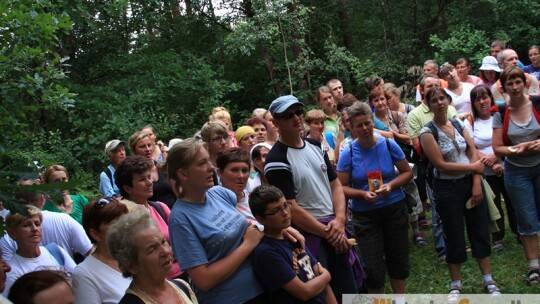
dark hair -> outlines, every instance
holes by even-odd
[[[429,73],[425,73],[427,74],[423,74],[420,79],[419,82],[420,87],[421,87],[423,91],[425,87],[425,80],[428,78],[440,79],[437,75]]]
[[[506,92],[505,85],[506,81],[507,81],[513,78],[520,78],[525,84],[526,80],[526,76],[522,69],[521,69],[517,66],[510,66],[506,68],[505,68],[503,72],[501,73],[500,78],[501,86],[504,92]]]
[[[110,223],[118,218],[122,215],[128,213],[128,209],[127,206],[117,201],[116,198],[101,198],[91,202],[85,206],[83,210],[82,221],[82,225],[85,231],[92,243],[94,243],[97,241],[91,236],[90,231],[92,229],[98,231],[100,226],[103,224],[105,225]],[[100,207],[95,206],[102,200],[108,200],[108,203]]]
[[[382,87],[378,86],[374,88],[369,92],[368,97],[370,102],[377,97],[382,96],[386,98],[383,90]]]
[[[253,216],[259,216],[264,217],[264,213],[266,212],[266,206],[272,203],[278,202],[284,195],[281,190],[274,186],[270,185],[260,185],[255,188],[249,195],[249,205]]]
[[[260,151],[264,148],[270,151],[270,149],[269,148],[262,145],[258,145],[260,146],[254,146],[250,154],[252,155],[250,155],[252,162],[253,162],[258,159],[261,158],[262,154],[262,151]],[[254,170],[260,173],[260,174],[264,174],[264,172],[260,172],[259,169],[254,166]]]
[[[251,164],[250,158],[248,152],[238,147],[228,148],[221,152],[218,156],[216,160],[216,165],[220,170],[224,170],[226,166],[230,163],[237,162],[243,162],[250,166]]]
[[[11,302],[19,304],[33,304],[34,297],[40,292],[50,288],[58,283],[65,282],[71,289],[71,286],[67,278],[66,274],[60,271],[46,270],[39,270],[25,274],[17,279],[12,286],[9,292],[8,298]]]
[[[440,87],[434,87],[430,89],[429,89],[426,94],[426,100],[428,103],[429,104],[432,98],[434,98],[436,94],[442,94],[448,98],[450,104],[452,102],[452,98],[446,91],[446,90]]]
[[[337,102],[337,110],[340,114],[345,108],[349,107],[354,104],[358,100],[354,95],[350,93],[346,93],[341,99],[341,100]]]
[[[462,57],[462,58],[457,59],[455,63],[456,67],[459,64],[465,64],[466,66],[470,66],[470,64],[467,58]]]
[[[383,81],[383,78],[379,76],[373,76],[371,77],[366,77],[364,81],[364,85],[367,91],[369,92],[375,88],[376,87],[380,86],[382,81]]]
[[[494,39],[496,40],[493,40],[490,46],[491,48],[495,47],[499,47],[503,50],[506,49],[506,43],[503,41],[499,39]]]
[[[440,77],[444,77],[449,74],[449,73],[455,69],[455,66],[449,63],[444,63],[441,67],[439,73]]]
[[[265,128],[268,129],[267,122],[264,120],[256,116],[255,116],[253,117],[252,117],[246,121],[246,125],[253,127],[255,125],[260,124],[264,125]]]
[[[533,46],[530,46],[528,50],[529,50],[529,51],[533,49],[538,49],[536,50],[540,51],[540,46],[536,45],[531,45]]]
[[[115,180],[116,184],[120,190],[122,196],[129,199],[129,194],[125,191],[124,186],[132,186],[133,182],[133,175],[142,173],[147,171],[151,169],[154,165],[153,161],[139,155],[133,155],[125,158],[120,164],[115,173]]]
[[[473,118],[476,119],[479,117],[479,113],[474,104],[476,98],[482,97],[486,95],[488,95],[491,101],[491,106],[495,105],[494,99],[492,94],[490,90],[488,89],[483,85],[479,85],[474,87],[471,91],[470,96],[470,100],[472,104],[472,108]]]

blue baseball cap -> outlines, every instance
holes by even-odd
[[[299,101],[295,96],[291,95],[285,95],[287,96],[282,96],[278,98],[273,101],[272,102],[269,108],[270,113],[274,116],[276,115],[274,114],[279,114],[284,112],[290,107],[293,105],[298,104],[299,104],[303,106],[305,105]]]

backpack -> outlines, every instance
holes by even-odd
[[[506,146],[510,146],[511,144],[510,140],[507,134],[509,125],[509,115],[507,115],[509,110],[506,104],[507,103],[498,105],[498,110],[500,114],[503,125],[502,131],[503,139],[503,144]],[[529,98],[533,104],[533,114],[540,125],[540,96],[529,96]]]
[[[413,163],[417,164],[420,158],[414,146],[409,144],[400,142],[396,140],[395,141],[404,153],[406,158],[409,163]],[[391,111],[392,118],[396,125],[398,125],[400,121],[398,113],[395,111]]]
[[[114,181],[113,183],[113,178],[111,170],[107,167],[102,171],[104,171],[106,175],[109,179],[111,184],[112,189],[114,189],[115,185]]]
[[[422,148],[420,144],[422,159],[426,165],[426,169],[425,178],[427,184],[432,188],[432,183],[434,176],[433,174],[434,168],[433,164],[430,162]],[[434,123],[431,121],[424,126],[429,128],[435,140],[438,145],[438,129]],[[449,118],[454,128],[463,136],[463,128],[459,121],[454,118]]]

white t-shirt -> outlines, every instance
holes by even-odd
[[[465,120],[465,125],[469,133],[472,137],[474,141],[476,147],[479,152],[485,155],[493,154],[492,141],[492,137],[493,131],[492,124],[493,118],[491,115],[488,120],[476,119],[473,121],[474,129],[471,126],[469,120]],[[485,166],[484,175],[495,175],[495,172],[489,166]],[[502,160],[500,163],[502,164]]]
[[[59,263],[49,251],[44,247],[40,245],[40,255],[35,258],[26,258],[14,253],[13,258],[8,263],[11,267],[11,271],[7,273],[6,287],[3,293],[4,296],[7,296],[11,287],[16,280],[24,274],[38,270],[54,269],[58,270],[63,269],[68,272],[72,272],[76,266],[75,262],[65,250],[60,247],[58,247],[63,257],[64,263],[63,267]]]
[[[470,91],[475,87],[471,84],[462,82],[460,83],[463,87],[462,93],[459,96],[448,89],[444,90],[452,97],[452,106],[454,106],[458,113],[459,114],[471,113],[472,109],[471,108]]]
[[[110,304],[114,304],[118,303],[131,283],[132,279],[123,277],[121,273],[98,260],[91,254],[80,264],[73,270],[72,282],[75,299],[75,303],[80,304],[93,304],[97,303]]]
[[[43,219],[42,226],[42,239],[41,244],[46,245],[50,243],[55,243],[67,251],[72,258],[72,249],[84,255],[93,247],[82,226],[67,214],[42,210]],[[3,257],[7,262],[12,258],[14,253],[17,249],[17,245],[6,232],[0,240],[0,246],[3,252]]]

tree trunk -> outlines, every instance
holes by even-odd
[[[268,75],[273,86],[273,90],[276,96],[280,96],[283,90],[282,86],[276,81],[276,74],[274,70],[274,59],[269,49],[264,42],[258,42],[258,48],[262,58],[263,58],[264,64]],[[242,0],[242,7],[244,11],[247,18],[252,18],[255,16],[255,12],[253,8],[251,0]]]
[[[336,0],[336,4],[337,3],[339,8],[338,15],[339,18],[341,22],[342,33],[344,46],[348,51],[352,52],[353,50],[353,39],[350,28],[350,21],[345,0]]]

